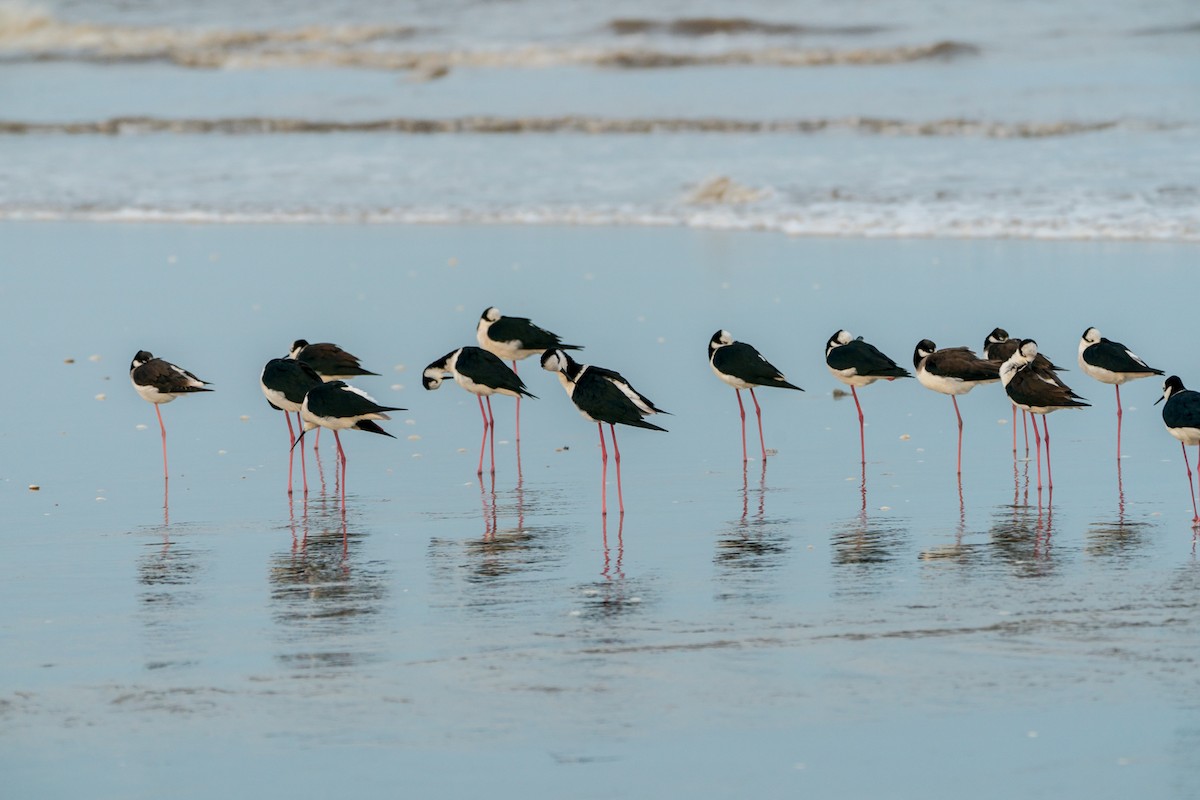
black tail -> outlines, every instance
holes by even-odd
[[[356,423],[355,427],[361,430],[387,436],[391,438],[397,438],[383,429],[373,421],[369,420],[361,420]]]

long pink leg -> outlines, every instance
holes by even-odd
[[[1022,421],[1024,429],[1025,447],[1025,452],[1027,457],[1029,447],[1028,424],[1028,412],[1022,409]],[[1036,425],[1035,426],[1035,439],[1037,434]]]
[[[756,396],[753,388],[749,390],[755,407],[760,437],[760,443],[762,450],[762,457],[765,463],[767,456],[763,434],[761,415],[761,410],[756,398]]]
[[[741,421],[741,428],[743,451],[743,462],[747,463],[748,461],[745,432],[745,412],[739,389],[735,389],[735,394],[738,402]]]
[[[602,455],[602,516],[606,516],[607,512],[606,505],[606,480],[607,462],[608,458],[603,433],[602,423],[597,423],[599,432]]]
[[[169,481],[169,474],[167,462],[166,433],[161,415],[160,404],[155,403],[155,409],[160,425],[162,441],[164,470],[164,479]]]
[[[489,422],[487,414],[484,408],[483,399],[481,395],[477,395],[477,399],[479,403],[481,414],[483,418],[483,437],[481,441],[481,448],[479,462],[477,469],[477,475],[481,476],[483,472],[483,460],[488,437]]]
[[[1053,487],[1050,445],[1050,438],[1048,430],[1048,415],[1043,415],[1043,419],[1044,439],[1047,456],[1047,469],[1048,487],[1051,491]]]
[[[1034,429],[1035,439],[1035,448],[1037,456],[1037,474],[1038,478],[1037,485],[1038,490],[1042,490],[1041,469],[1040,471],[1041,461],[1040,457],[1041,449],[1041,439],[1035,419]]]
[[[959,409],[957,405],[957,401],[955,396],[951,395],[958,423],[958,451],[957,474],[961,476],[961,456],[963,429],[963,423]]]
[[[494,415],[490,403],[490,396],[486,397],[489,422],[490,465],[490,474],[494,476],[495,472],[494,443]]]
[[[318,427],[316,433],[314,444],[314,452],[319,451],[319,440],[321,432],[321,428]]]
[[[1117,407],[1117,459],[1121,459],[1121,438],[1122,418],[1123,412],[1120,399],[1120,386],[1115,384]]]
[[[1187,471],[1189,487],[1192,497],[1194,515],[1193,522],[1200,522],[1200,512],[1197,511],[1195,487],[1192,482],[1192,474],[1186,450],[1186,446],[1181,442],[1181,447],[1185,461],[1185,467]],[[1200,456],[1198,456],[1198,465],[1200,465]]]
[[[1017,451],[1016,427],[1017,415],[1017,409],[1014,403],[1012,406],[1013,416],[1013,445],[1014,461]]]
[[[294,449],[296,441],[293,427],[290,420],[290,414],[285,411],[285,419],[288,425],[290,442],[289,457],[289,466],[287,495],[293,494],[293,490],[292,486],[293,482]]]
[[[337,452],[341,462],[341,489],[342,509],[345,513],[346,503],[346,470],[347,462],[345,454],[340,442],[340,438],[337,430],[335,428],[334,433]]]
[[[616,467],[618,494],[620,514],[624,514],[623,498],[622,493],[621,468],[620,466],[621,458],[615,433],[615,425],[610,423],[610,428],[612,437],[614,453],[614,459]]]
[[[302,439],[300,443],[301,451],[303,489],[304,493],[306,496],[308,492],[306,468],[305,447]],[[300,412],[297,412],[297,424],[303,433],[303,427]],[[289,480],[289,486],[291,485]]]
[[[855,387],[852,384],[851,388],[853,397],[856,405],[860,426],[860,446],[862,463],[865,464],[865,441],[864,416],[857,395]]]

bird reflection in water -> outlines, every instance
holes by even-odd
[[[526,492],[520,475],[511,495],[511,512],[515,518],[515,525],[503,528],[499,525],[502,495],[497,494],[494,473],[487,479],[482,475],[478,475],[484,524],[483,538],[468,543],[467,547],[473,556],[469,580],[486,582],[521,571],[527,551],[536,545],[536,537],[526,526]],[[490,488],[485,488],[485,480],[490,480]]]
[[[990,530],[990,539],[994,552],[1001,561],[1013,567],[1018,575],[1025,577],[1043,577],[1054,573],[1055,565],[1052,546],[1053,522],[1052,489],[1047,494],[1047,502],[1043,504],[1043,493],[1038,489],[1036,507],[1029,505],[1030,474],[1029,461],[1024,461],[1022,477],[1018,464],[1014,462],[1014,496],[1012,504],[999,507]]]
[[[623,537],[624,515],[617,515],[617,529],[614,537],[610,537],[608,528],[609,516],[601,515],[601,539],[603,554],[602,568],[600,572],[601,580],[583,585],[581,592],[585,602],[579,616],[591,620],[613,622],[641,608],[643,599],[636,582],[627,579],[624,568],[624,542]]]
[[[838,578],[853,576],[853,592],[870,594],[878,592],[883,587],[879,581],[888,571],[887,565],[895,559],[895,549],[902,545],[907,531],[901,522],[893,519],[877,521],[871,519],[867,511],[866,471],[864,465],[860,487],[861,503],[860,511],[832,534],[833,565],[849,568],[835,573]]]
[[[923,562],[938,563],[951,563],[964,564],[968,563],[976,552],[975,546],[964,543],[964,539],[966,532],[966,515],[962,481],[960,474],[958,482],[959,515],[956,525],[954,543],[934,546],[922,550],[919,557]]]
[[[1117,556],[1123,559],[1136,553],[1146,543],[1142,535],[1149,526],[1145,522],[1129,520],[1127,516],[1126,498],[1123,486],[1122,461],[1117,460],[1117,484],[1118,492],[1116,517],[1090,523],[1086,551],[1091,556]]]
[[[348,528],[347,515],[338,502],[302,503],[300,520],[296,519],[293,500],[289,497],[290,523],[292,538],[289,550],[272,556],[270,571],[272,617],[281,629],[280,652],[276,653],[275,659],[288,668],[324,670],[352,667],[375,656],[361,642],[375,640],[370,634],[373,622],[378,618],[387,592],[389,570],[378,562],[361,563],[360,551],[365,535]]]
[[[145,550],[137,561],[137,575],[141,590],[139,597],[139,615],[147,636],[146,669],[156,669],[193,664],[200,659],[200,653],[190,650],[194,639],[188,629],[196,608],[200,605],[200,597],[195,585],[202,572],[201,558],[205,551],[196,549],[191,543],[190,530],[186,524],[175,529],[176,540],[170,539],[165,523],[145,545]]]
[[[743,463],[742,510],[741,516],[717,542],[717,549],[712,561],[719,569],[719,577],[731,586],[717,593],[718,599],[753,598],[762,590],[762,576],[764,572],[777,569],[788,550],[786,526],[783,521],[766,518],[765,509],[767,460],[762,460],[756,488],[751,489],[748,463]],[[755,503],[750,502],[753,494],[757,498]]]

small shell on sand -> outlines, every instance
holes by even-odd
[[[31,491],[40,491],[40,485],[36,484],[30,484],[27,488]]]

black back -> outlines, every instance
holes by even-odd
[[[491,352],[476,346],[465,346],[461,350],[456,362],[457,371],[474,382],[497,389],[503,389],[514,392],[522,396],[535,397],[527,389],[521,378],[501,359]]]
[[[261,381],[267,388],[281,393],[292,403],[301,403],[309,390],[322,383],[320,375],[307,363],[289,358],[276,358],[268,361],[262,372]]]
[[[488,327],[487,337],[493,340],[505,342],[517,341],[522,349],[544,349],[580,350],[580,346],[562,343],[559,336],[535,324],[529,318],[502,316]]]
[[[589,366],[574,383],[572,399],[578,408],[597,421],[612,424],[621,424],[661,431],[667,430],[642,419],[643,413],[610,379],[615,376],[628,385],[620,376],[607,370]]]
[[[318,417],[337,418],[343,419],[370,414],[407,410],[401,408],[380,406],[369,398],[349,389],[348,385],[342,381],[333,381],[312,387],[307,394],[307,406],[310,413]]]
[[[1123,344],[1101,337],[1100,341],[1085,348],[1082,352],[1082,359],[1090,365],[1116,373],[1127,373],[1147,375],[1163,375],[1163,371],[1151,367],[1139,359],[1134,358]]]
[[[856,369],[858,375],[866,377],[912,377],[908,371],[902,368],[872,345],[859,338],[845,344],[832,348],[827,355],[827,365],[836,370]]]
[[[733,343],[715,348],[710,361],[717,370],[746,382],[766,386],[776,386],[803,391],[799,387],[787,382],[780,370],[770,363],[751,345],[741,342]]]

